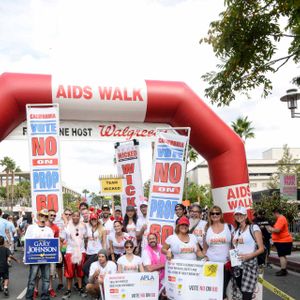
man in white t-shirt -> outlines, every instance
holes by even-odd
[[[50,271],[50,266],[49,262],[44,264],[30,264],[28,284],[27,286],[26,299],[33,299],[34,289],[35,285],[35,281],[39,268],[41,271],[42,286],[42,290],[41,299],[50,299],[49,293]],[[28,239],[42,239],[53,238],[54,234],[51,228],[45,225],[48,218],[48,209],[43,209],[38,212],[37,219],[37,223],[28,226],[25,236],[25,242],[27,238]]]
[[[103,204],[101,208],[102,210],[102,216],[101,220],[102,224],[104,227],[105,228],[107,241],[106,242],[107,249],[109,252],[109,240],[108,238],[110,234],[114,231],[114,222],[110,217],[110,208],[108,204]]]
[[[205,227],[207,223],[206,221],[202,220],[202,210],[199,204],[195,203],[193,204],[192,204],[189,211],[190,215],[190,220],[189,218],[190,224],[189,229],[189,233],[194,234],[197,239],[201,247],[202,250],[203,246],[203,238],[205,231]]]
[[[90,268],[89,277],[89,282],[86,286],[86,290],[88,294],[95,298],[99,298],[100,296],[100,284],[103,284],[104,278],[106,274],[115,274],[117,271],[117,267],[115,263],[111,261],[108,261],[108,257],[107,252],[105,249],[101,249],[98,253],[98,261],[95,262],[91,264]]]

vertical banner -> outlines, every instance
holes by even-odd
[[[163,243],[168,236],[172,234],[175,220],[175,207],[177,204],[182,202],[183,191],[185,178],[186,160],[186,148],[188,145],[188,137],[172,133],[158,132],[154,152],[154,159],[151,183],[150,185],[148,215],[148,225],[150,229],[150,232],[155,232],[161,238],[159,242]]]
[[[123,193],[121,199],[122,210],[123,216],[126,211],[126,207],[129,205],[139,207],[140,199],[143,199],[144,195],[143,190],[143,186],[141,172],[140,157],[139,148],[139,144],[137,140],[130,140],[132,141],[117,143],[115,144],[116,154],[116,162],[117,166],[118,174],[124,178],[124,182]]]
[[[295,174],[280,174],[280,192],[282,196],[290,200],[297,200],[297,175]]]
[[[57,213],[59,219],[63,211],[62,191],[61,184],[60,166],[59,145],[59,114],[58,105],[48,105],[44,107],[40,105],[27,105],[27,121],[29,148],[31,171],[31,185],[32,207],[34,213],[44,208],[49,209],[54,209]]]

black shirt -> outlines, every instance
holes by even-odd
[[[7,272],[8,270],[8,265],[7,260],[11,255],[11,251],[7,248],[4,246],[0,246],[0,272]]]

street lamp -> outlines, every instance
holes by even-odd
[[[287,94],[280,98],[280,101],[285,102],[287,102],[288,108],[289,109],[291,110],[291,117],[294,118],[300,118],[300,113],[295,112],[295,111],[297,108],[297,101],[300,100],[300,93],[297,92],[297,89],[290,89],[286,91]]]

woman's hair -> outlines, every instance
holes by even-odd
[[[178,234],[179,232],[179,228],[181,224],[179,225],[178,226],[178,221],[183,217],[187,218],[185,216],[184,214],[182,217],[180,217],[177,219],[175,225],[176,223],[175,229],[175,233]],[[188,231],[187,233],[189,233]]]
[[[127,214],[127,211],[124,217],[123,227],[125,232],[127,232],[127,226],[129,222],[129,218]],[[137,220],[137,214],[135,210],[134,209],[134,214],[132,218],[133,221],[136,226]]]
[[[97,230],[99,235],[99,239],[102,240],[102,237],[104,233],[105,229],[103,225],[99,220],[100,219],[96,219],[97,221]],[[89,221],[90,226],[92,226],[91,222],[91,218]]]
[[[133,246],[131,247],[134,248],[134,244],[132,240],[126,240],[124,244],[125,249],[127,245]]]
[[[220,221],[223,225],[225,223],[224,221],[222,209],[218,206],[217,207],[216,205],[211,208],[210,209],[208,213],[208,221],[205,227],[205,233],[207,230],[213,223],[210,216],[213,211],[217,211],[221,213]]]

